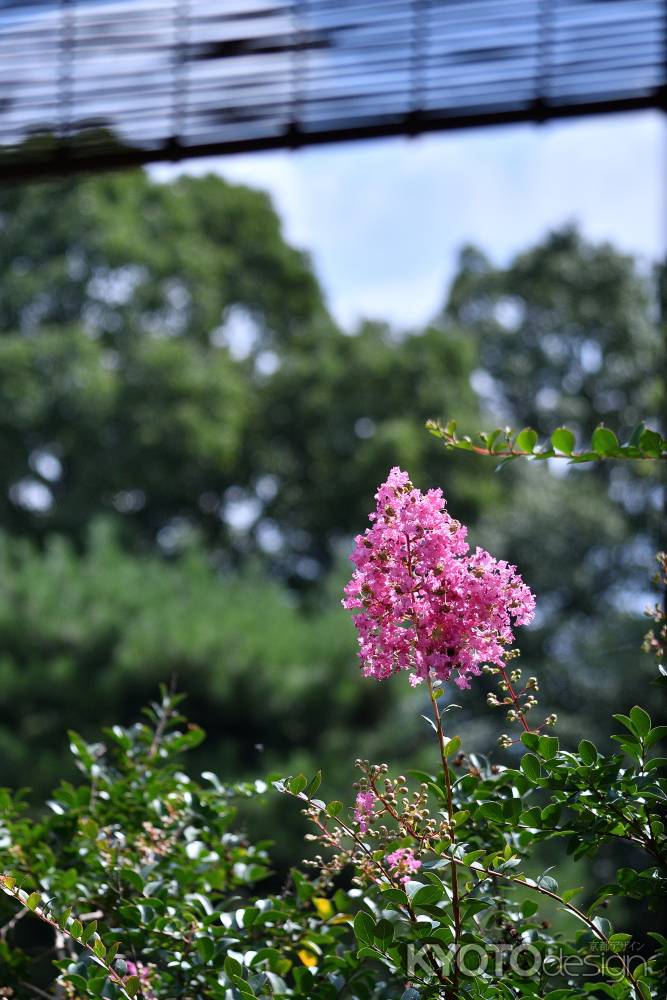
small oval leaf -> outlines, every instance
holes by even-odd
[[[515,440],[515,446],[518,450],[529,453],[533,452],[538,440],[538,434],[533,428],[527,427],[519,432]]]
[[[613,431],[603,426],[599,426],[594,432],[592,436],[592,446],[594,451],[599,455],[607,455],[616,451],[619,445],[618,440]]]
[[[567,455],[571,455],[574,449],[575,443],[575,438],[573,432],[566,428],[562,427],[555,430],[551,436],[551,442],[555,450]]]

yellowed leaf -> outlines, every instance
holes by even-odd
[[[317,966],[318,960],[315,954],[307,949],[303,948],[298,950],[297,954],[303,965],[309,968]]]
[[[320,917],[325,920],[329,919],[334,914],[334,909],[332,904],[329,899],[323,897],[313,898],[313,903]]]

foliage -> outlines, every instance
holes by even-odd
[[[520,769],[463,753],[459,736],[445,738],[437,691],[432,700],[445,770],[390,778],[386,766],[359,761],[361,784],[375,803],[366,828],[338,802],[319,799],[321,775],[280,779],[276,787],[301,802],[328,854],[314,880],[295,870],[281,893],[260,891],[269,866],[266,843],[251,844],[235,827],[235,801],[264,793],[265,783],[227,786],[209,771],[197,783],[181,770],[179,754],[198,745],[204,734],[177,714],[178,698],[167,692],[147,710],[148,721],[105,731],[102,742],[88,743],[70,732],[70,748],[83,775],[83,784],[61,783],[37,824],[26,816],[21,796],[1,792],[0,883],[6,898],[0,906],[0,957],[7,996],[59,995],[54,975],[70,997],[208,998],[283,997],[323,998],[536,997],[570,1000],[584,996],[659,998],[667,966],[666,942],[657,934],[643,943],[602,915],[609,903],[625,898],[659,910],[667,889],[663,808],[667,789],[664,760],[653,753],[666,727],[653,727],[647,713],[636,706],[623,717],[617,752],[605,755],[584,738],[576,751],[564,751],[555,737],[526,732]],[[539,846],[551,840],[573,857],[597,858],[612,840],[626,844],[627,864],[587,902],[572,902],[582,889],[560,889],[552,873],[539,870]],[[419,862],[410,878],[387,866],[389,851],[412,851]],[[452,909],[453,884],[459,893]]]
[[[640,275],[632,257],[620,253],[607,243],[591,244],[572,226],[548,234],[539,244],[517,255],[505,268],[494,267],[481,251],[468,247],[461,252],[459,271],[452,286],[443,318],[479,338],[479,368],[485,372],[485,402],[501,426],[555,427],[562,422],[583,439],[590,437],[598,423],[613,424],[623,435],[649,414],[665,412],[662,372],[664,346],[660,333],[660,274],[648,281]]]
[[[402,1000],[545,997],[549,1000],[575,1000],[583,994],[631,1000],[658,1000],[667,979],[667,939],[650,930],[651,950],[598,911],[623,899],[658,912],[667,896],[667,841],[664,812],[667,795],[667,760],[653,751],[667,733],[638,705],[615,717],[623,727],[616,752],[604,754],[586,737],[575,751],[562,750],[556,737],[529,723],[526,715],[535,705],[536,678],[521,687],[512,649],[486,670],[498,679],[498,691],[488,703],[507,710],[507,721],[522,727],[523,754],[517,769],[464,753],[460,736],[446,734],[444,692],[425,674],[442,771],[414,773],[414,790],[403,775],[391,779],[387,765],[356,761],[361,773],[354,810],[347,814],[341,802],[320,800],[321,773],[274,780],[275,788],[301,802],[327,855],[309,862],[319,872],[313,882],[295,870],[281,894],[255,895],[252,884],[268,875],[267,843],[253,845],[229,829],[235,815],[229,799],[266,790],[265,783],[227,788],[209,771],[201,776],[212,788],[201,787],[178,768],[174,755],[199,745],[204,733],[177,714],[178,699],[166,691],[147,711],[150,724],[106,730],[106,743],[89,744],[70,732],[70,746],[87,781],[80,788],[63,781],[48,804],[52,813],[36,823],[26,818],[21,798],[3,789],[0,849],[0,887],[18,908],[0,928],[0,955],[6,968],[6,996],[53,995],[52,988],[73,997],[203,998],[293,997],[360,1000],[401,995]],[[441,493],[429,494],[422,514],[408,516],[419,495],[402,475],[392,479],[377,493],[388,531],[395,520],[391,497],[407,505],[400,531],[407,534],[407,555],[394,556],[406,569],[409,587],[441,553],[429,536],[441,532]],[[575,859],[600,857],[611,842],[624,843],[628,860],[584,905],[572,902],[583,887],[560,890],[551,868],[539,870],[540,847],[553,841]],[[34,938],[22,942],[17,927],[28,916],[49,930],[50,942],[33,954]],[[554,926],[543,915],[543,897],[584,927]],[[423,541],[420,559],[411,560],[410,529]],[[505,750],[516,742],[504,734],[498,741]],[[43,965],[48,957],[56,969],[55,979]]]
[[[338,602],[312,617],[302,614],[279,583],[266,578],[260,567],[248,565],[241,574],[220,575],[199,544],[193,544],[180,559],[169,562],[149,552],[137,557],[125,551],[107,522],[93,524],[83,555],[68,540],[51,536],[43,551],[24,541],[0,536],[0,685],[5,709],[0,720],[0,784],[27,781],[41,797],[71,767],[60,738],[63,728],[79,728],[90,740],[107,721],[129,724],[162,681],[173,677],[187,690],[191,710],[212,735],[207,753],[208,764],[243,776],[262,767],[311,767],[319,755],[333,760],[358,716],[377,717],[391,695],[381,696],[360,687],[347,667],[354,659],[354,634]],[[321,690],[328,687],[327,727],[322,727]],[[370,742],[364,752],[378,752],[383,744]],[[252,695],[262,689],[261,702]]]
[[[572,463],[584,463],[609,459],[633,459],[637,460],[667,459],[667,441],[657,432],[640,423],[634,428],[627,442],[622,445],[613,431],[602,424],[593,431],[590,450],[575,450],[575,434],[567,428],[561,426],[552,432],[549,443],[540,444],[538,432],[534,428],[526,427],[517,433],[510,428],[497,428],[490,432],[478,432],[478,443],[467,435],[459,438],[456,433],[456,422],[452,420],[443,427],[438,421],[429,420],[426,427],[433,436],[442,440],[446,449],[471,451],[476,454],[497,457],[503,460],[501,464],[522,457],[540,460],[554,458],[567,460]]]
[[[419,997],[544,997],[561,1000],[589,995],[618,998],[661,996],[667,970],[667,941],[658,933],[649,933],[650,941],[639,942],[604,916],[609,900],[631,899],[660,913],[667,890],[667,844],[664,821],[667,761],[648,752],[667,734],[667,727],[652,727],[648,714],[637,706],[619,720],[626,730],[618,737],[620,752],[603,756],[591,742],[583,739],[575,752],[562,750],[556,737],[526,731],[520,738],[527,748],[518,770],[462,753],[458,736],[445,742],[435,693],[433,699],[437,732],[444,745],[442,773],[413,772],[413,784],[403,776],[388,778],[386,766],[360,761],[361,785],[376,803],[365,831],[356,820],[340,819],[340,804],[317,801],[299,776],[280,783],[282,790],[308,803],[305,809],[318,830],[318,838],[334,857],[321,862],[323,883],[352,863],[364,888],[364,906],[354,922],[360,957],[377,960]],[[628,845],[628,863],[586,903],[573,903],[583,887],[561,890],[552,871],[535,870],[539,845],[554,840],[573,858],[597,858],[614,839]],[[419,859],[418,874],[407,877],[391,872],[389,851],[398,847]],[[554,920],[554,902],[567,919]]]
[[[27,817],[20,799],[2,791],[2,839],[3,875],[0,886],[49,928],[49,946],[20,948],[22,927],[14,920],[2,928],[0,952],[4,960],[4,986],[15,988],[17,996],[32,995],[27,983],[51,982],[48,968],[52,956],[74,994],[87,996],[160,995],[225,997],[212,959],[231,948],[240,928],[238,914],[254,884],[268,874],[265,845],[251,845],[234,830],[235,799],[256,794],[261,785],[223,786],[210,771],[199,784],[179,770],[179,755],[201,743],[202,730],[185,722],[175,709],[180,699],[166,693],[147,712],[148,722],[105,730],[103,742],[87,743],[71,731],[70,749],[85,780],[79,786],[64,781],[48,803],[50,812],[36,824]]]

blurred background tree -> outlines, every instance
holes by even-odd
[[[0,782],[46,790],[64,768],[63,732],[70,725],[91,736],[101,725],[129,721],[158,685],[173,675],[190,698],[189,713],[210,732],[205,751],[209,766],[246,774],[304,768],[314,759],[331,774],[330,792],[350,782],[349,754],[419,760],[423,745],[415,719],[421,694],[398,684],[372,685],[357,677],[353,628],[339,604],[351,536],[364,528],[376,486],[394,463],[407,467],[417,486],[442,485],[452,513],[470,525],[470,539],[515,562],[540,599],[537,621],[521,638],[525,671],[541,677],[543,710],[559,712],[561,738],[602,737],[609,711],[625,709],[652,665],[639,651],[660,513],[660,486],[655,471],[607,465],[589,469],[514,464],[497,475],[492,464],[446,453],[422,428],[426,417],[454,417],[471,432],[491,419],[550,431],[563,420],[584,436],[602,419],[623,434],[641,416],[656,416],[661,410],[658,277],[606,245],[590,245],[573,228],[554,233],[502,269],[466,247],[446,304],[429,328],[405,334],[377,321],[344,332],[332,319],[308,257],[288,245],[267,196],[211,176],[158,183],[139,172],[0,191],[0,438],[2,450],[0,612]],[[454,724],[478,750],[493,748],[499,720],[484,709],[481,687],[456,699],[464,706]]]

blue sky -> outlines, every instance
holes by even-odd
[[[608,240],[648,262],[667,251],[667,118],[656,112],[595,118],[540,126],[520,126],[323,147],[291,153],[281,152],[192,161],[175,167],[154,167],[155,174],[218,172],[225,178],[269,190],[282,217],[287,238],[310,253],[334,314],[348,329],[362,316],[385,319],[400,327],[419,326],[437,311],[454,270],[458,248],[466,242],[476,243],[500,263],[541,237],[548,229],[576,220],[588,237]]]

